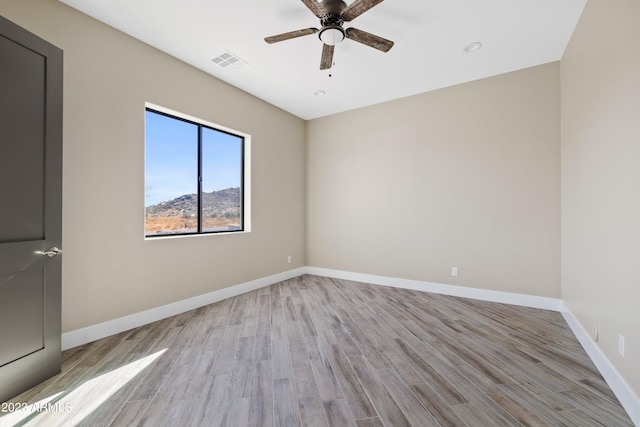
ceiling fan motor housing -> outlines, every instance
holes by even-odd
[[[342,0],[323,0],[321,3],[322,6],[327,13],[327,15],[333,14],[339,17],[343,10],[347,7],[346,3]]]
[[[325,44],[333,46],[343,41],[346,37],[346,33],[342,26],[344,22],[341,16],[342,11],[346,8],[346,3],[341,0],[325,0],[321,3],[326,13],[320,20],[322,27],[318,35],[321,41]]]

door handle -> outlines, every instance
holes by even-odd
[[[42,255],[46,255],[49,257],[54,257],[58,255],[62,254],[62,250],[56,247],[52,247],[46,251],[41,252]]]

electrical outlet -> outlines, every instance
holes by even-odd
[[[292,262],[292,258],[290,254],[287,259],[287,262],[290,263]]]
[[[451,270],[451,275],[454,277],[458,277],[459,271],[458,267],[452,267]]]
[[[619,334],[618,346],[619,346],[618,350],[620,355],[623,357],[624,357],[625,349],[625,340],[624,336],[620,335]]]

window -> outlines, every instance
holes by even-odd
[[[245,175],[247,171],[248,136],[163,109],[146,107],[145,116],[145,237],[247,231],[248,210],[245,201],[247,191]]]

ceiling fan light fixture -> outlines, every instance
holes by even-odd
[[[319,33],[319,37],[321,41],[325,44],[332,46],[337,44],[341,42],[345,39],[345,32],[343,28],[339,26],[328,26],[321,29]]]

